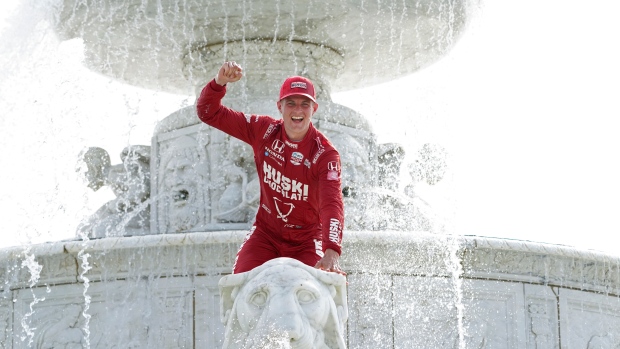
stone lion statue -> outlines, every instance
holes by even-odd
[[[345,349],[344,334],[344,326],[347,320],[348,313],[346,301],[346,280],[343,275],[327,272],[313,268],[291,258],[276,258],[248,272],[225,276],[219,281],[221,321],[226,325],[224,349],[249,348],[264,348]]]

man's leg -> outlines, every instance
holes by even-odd
[[[309,266],[314,267],[317,263],[323,256],[322,245],[322,239],[309,239],[309,240],[300,245],[294,246],[289,246],[282,252],[282,256],[296,259]]]
[[[258,266],[270,260],[280,256],[279,252],[269,236],[259,228],[253,226],[241,246],[237,254],[233,268],[233,273],[235,274],[249,271]]]

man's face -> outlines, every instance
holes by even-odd
[[[166,171],[164,182],[166,189],[173,199],[174,207],[181,207],[194,201],[194,195],[196,195],[196,179],[197,175],[195,172],[193,165],[189,159],[180,157],[175,157],[169,161],[165,169]]]
[[[298,141],[302,140],[308,131],[311,120],[311,117],[316,111],[319,106],[307,97],[294,95],[283,99],[277,103],[278,108],[282,115],[284,127],[288,138],[292,141]]]

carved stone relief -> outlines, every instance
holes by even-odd
[[[559,348],[558,317],[557,313],[558,307],[557,288],[545,286],[524,284],[525,296],[525,315],[528,320],[526,322],[527,344],[527,348],[536,349]]]
[[[514,283],[507,283],[496,281],[474,280],[463,280],[463,301],[464,305],[463,316],[463,331],[462,336],[467,348],[524,348],[526,343],[524,325],[525,321],[524,312],[524,294],[523,285]]]
[[[220,319],[220,296],[218,283],[221,277],[219,276],[206,276],[196,277],[194,282],[195,288],[195,313],[194,317],[195,327],[195,348],[222,348],[224,341],[225,326]]]
[[[619,296],[581,292],[576,290],[559,289],[560,301],[560,322],[561,348],[582,348],[587,349],[610,348],[616,349],[620,347],[620,300]]]
[[[14,340],[14,348],[39,348],[43,349],[62,348],[142,348],[146,347],[172,349],[192,346],[193,337],[193,291],[189,280],[164,279],[149,282],[142,280],[131,280],[101,283],[91,283],[87,290],[66,285],[18,291],[15,314],[17,319],[25,319],[20,323],[14,323],[14,333],[25,340]]]
[[[345,349],[344,327],[347,320],[346,281],[344,276],[319,270],[289,258],[278,258],[265,263],[249,272],[225,276],[220,280],[221,308],[222,323],[226,323],[226,331],[223,349],[244,348],[308,348]]]
[[[109,186],[116,196],[114,200],[109,201],[78,226],[77,235],[85,235],[91,238],[99,238],[112,236],[135,235],[146,235],[150,230],[150,162],[150,146],[133,145],[125,148],[121,154],[122,164],[111,165],[108,153],[103,148],[91,147],[80,155],[81,161],[79,170],[84,175],[88,187],[96,191],[103,186]]]
[[[155,233],[168,233],[194,231],[206,231],[230,229],[247,229],[257,210],[260,190],[251,148],[246,144],[203,124],[199,124],[163,133],[154,138],[154,148],[159,155],[155,164],[157,176],[157,197],[153,204],[157,212],[154,224],[157,228]]]
[[[163,140],[158,143],[159,156],[157,163],[157,193],[156,202],[159,233],[168,233],[186,231],[191,231],[204,225],[210,220],[209,209],[211,205],[209,198],[209,166],[208,151],[206,147],[208,140],[207,135],[187,132]]]

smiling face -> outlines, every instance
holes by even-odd
[[[278,110],[280,111],[283,119],[284,128],[288,138],[292,141],[301,141],[305,136],[308,131],[312,116],[318,108],[318,104],[314,102],[309,98],[301,95],[293,95],[283,99],[277,103]]]

